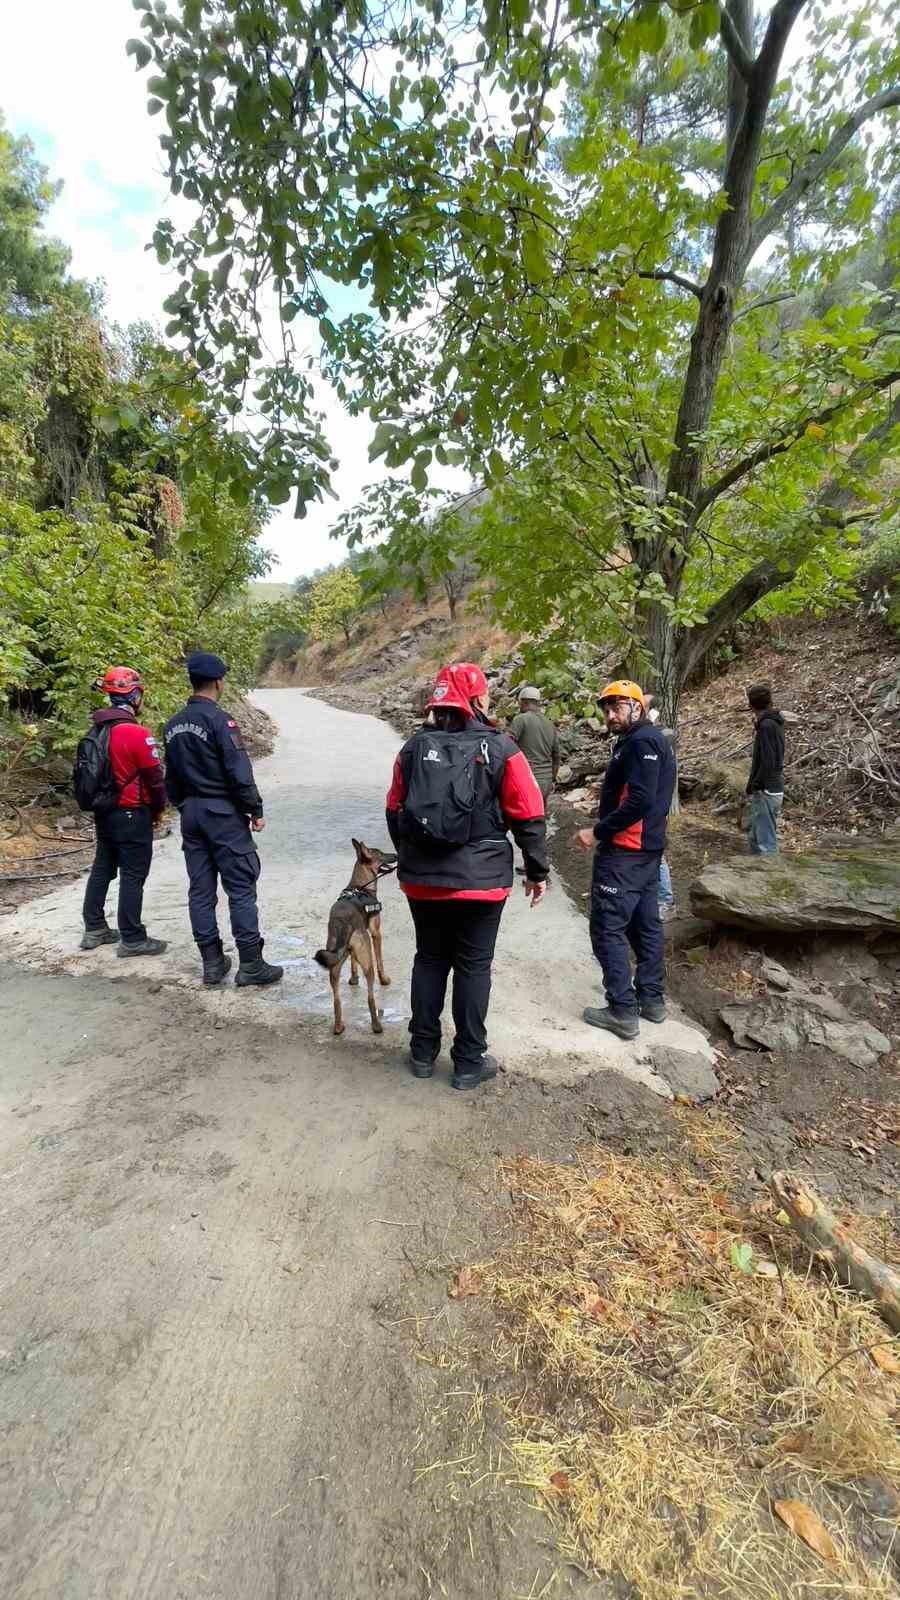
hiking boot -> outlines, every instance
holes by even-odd
[[[408,1059],[411,1072],[416,1078],[423,1079],[432,1078],[434,1071],[434,1064],[436,1057],[424,1054],[411,1048]]]
[[[105,924],[99,928],[85,929],[80,944],[80,949],[86,951],[93,950],[103,945],[119,943],[119,933]]]
[[[475,1089],[483,1083],[495,1078],[499,1069],[497,1059],[486,1053],[481,1059],[478,1069],[466,1068],[459,1072],[455,1066],[452,1081],[453,1088],[459,1090]]]
[[[666,1021],[667,1013],[665,1001],[661,999],[649,999],[640,1001],[640,1017],[652,1023],[661,1024]]]
[[[263,943],[261,939],[256,945],[239,948],[239,965],[234,981],[236,987],[257,986],[265,986],[281,981],[284,971],[283,967],[266,962],[262,957]]]
[[[162,954],[167,949],[167,942],[153,938],[147,937],[141,941],[134,943],[126,943],[120,940],[117,947],[117,956],[124,958],[143,956],[154,956]]]
[[[633,1012],[615,1012],[609,1008],[587,1007],[583,1013],[583,1019],[591,1025],[605,1030],[626,1041],[633,1040],[639,1036],[639,1017]]]
[[[231,956],[225,956],[221,939],[217,939],[214,943],[199,947],[203,965],[203,980],[204,986],[215,986],[221,983],[231,968],[232,963]]]

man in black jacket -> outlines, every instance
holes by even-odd
[[[785,738],[783,716],[773,707],[771,688],[767,685],[757,685],[748,689],[748,702],[756,725],[751,770],[747,788],[751,808],[750,839],[751,854],[776,854],[778,847],[777,826],[783,803]]]
[[[659,873],[666,842],[667,819],[674,791],[676,773],[674,753],[662,730],[648,720],[642,688],[631,680],[617,680],[605,687],[599,701],[615,743],[602,788],[598,817],[592,828],[579,830],[575,838],[584,849],[595,849],[590,910],[590,932],[593,951],[602,969],[608,1006],[585,1008],[584,1020],[627,1041],[638,1037],[641,1019],[660,1024],[666,1019],[664,991],[664,941],[658,906]],[[632,979],[629,952],[636,954],[636,972]]]
[[[218,705],[228,667],[220,657],[206,652],[194,652],[186,666],[193,691],[184,708],[169,719],[164,730],[167,796],[181,813],[182,845],[190,884],[189,908],[192,930],[203,960],[203,982],[210,987],[223,981],[232,963],[224,954],[216,917],[217,878],[228,895],[232,929],[240,956],[235,986],[265,985],[282,979],[283,968],[264,961],[259,930],[256,887],[261,865],[252,834],[265,828],[263,805],[237,723]]]

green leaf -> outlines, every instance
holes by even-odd
[[[748,1275],[752,1273],[753,1250],[749,1243],[739,1243],[735,1239],[731,1246],[730,1257],[733,1267],[742,1273]]]
[[[550,268],[540,233],[536,228],[532,228],[522,234],[521,243],[522,262],[529,281],[534,284],[543,283],[550,275]]]
[[[145,41],[138,39],[130,39],[126,45],[126,54],[134,56],[137,70],[142,70],[148,65],[152,58],[152,49]]]

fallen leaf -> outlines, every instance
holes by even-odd
[[[773,1501],[773,1510],[786,1526],[807,1544],[812,1549],[829,1561],[837,1561],[839,1554],[837,1547],[821,1521],[810,1507],[801,1501],[792,1499]]]
[[[871,1349],[869,1353],[877,1366],[883,1371],[894,1374],[900,1374],[900,1359],[896,1350],[889,1346],[878,1346]]]
[[[550,1483],[557,1492],[561,1495],[569,1495],[571,1488],[569,1475],[563,1471],[557,1471],[550,1475]]]
[[[782,1226],[787,1228],[792,1223],[789,1215],[783,1208],[776,1213],[775,1220]]]
[[[600,1320],[604,1315],[607,1309],[607,1302],[597,1295],[595,1285],[581,1285],[581,1304],[584,1312],[596,1320]]]
[[[448,1286],[448,1295],[452,1298],[460,1298],[477,1295],[481,1292],[481,1280],[472,1267],[462,1267]]]
[[[754,1266],[754,1275],[761,1276],[767,1278],[778,1278],[778,1268],[774,1263],[763,1260],[758,1260]]]
[[[808,1435],[802,1432],[796,1432],[782,1436],[776,1443],[775,1448],[779,1454],[802,1455],[808,1443]]]

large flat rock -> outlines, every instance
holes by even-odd
[[[896,843],[859,841],[856,845],[801,855],[780,854],[772,857],[739,857],[707,867],[689,893],[694,914],[714,923],[745,929],[779,932],[811,932],[833,930],[900,931],[900,846]]]

